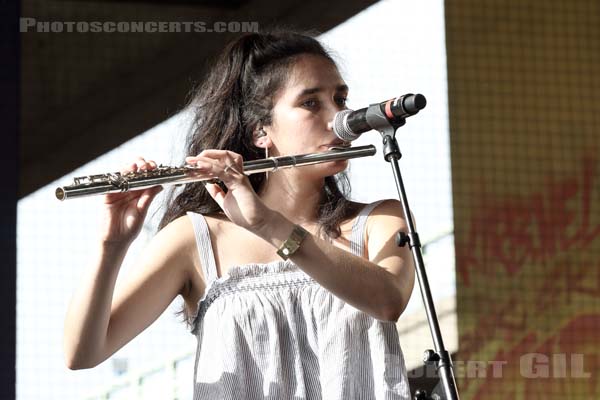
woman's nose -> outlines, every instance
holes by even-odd
[[[327,130],[333,130],[334,122],[335,115],[339,112],[345,109],[347,109],[347,107],[341,107],[338,105],[334,106],[336,107],[329,107],[326,118],[327,122]]]

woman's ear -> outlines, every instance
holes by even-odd
[[[270,137],[266,131],[261,127],[262,128],[257,128],[253,133],[253,144],[257,147],[261,148],[266,149],[272,146],[271,138]]]

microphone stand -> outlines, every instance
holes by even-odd
[[[411,250],[422,297],[434,345],[435,351],[429,349],[424,352],[423,362],[427,365],[435,365],[439,375],[440,380],[429,397],[426,391],[420,389],[415,392],[415,400],[455,400],[459,399],[450,355],[444,346],[424,265],[419,237],[415,229],[399,167],[398,161],[402,156],[395,136],[396,130],[405,124],[405,118],[397,117],[392,120],[388,119],[381,110],[380,104],[373,104],[368,107],[366,114],[366,119],[370,127],[379,131],[382,135],[384,159],[391,164],[404,213],[408,227],[408,233],[399,231],[396,237],[396,242],[398,246],[402,247],[408,244]],[[443,391],[438,390],[441,382]]]

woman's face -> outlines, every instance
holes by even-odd
[[[271,156],[286,155],[293,155],[327,151],[331,145],[339,145],[343,142],[335,136],[330,124],[337,112],[346,108],[346,100],[348,89],[335,65],[325,58],[317,55],[306,54],[299,56],[291,69],[290,75],[285,85],[278,93],[275,98],[271,126],[264,127],[271,139],[273,145],[269,150]],[[339,161],[320,164],[321,175],[326,176],[332,175],[345,169],[348,161]]]

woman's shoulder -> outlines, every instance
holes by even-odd
[[[213,236],[217,236],[220,232],[224,232],[232,224],[226,215],[222,212],[216,212],[205,214],[191,211],[186,213],[188,216],[188,221],[190,221],[194,218],[201,218],[205,221],[209,231]]]
[[[380,199],[365,203],[353,201],[350,201],[350,208],[352,211],[352,216],[355,217],[359,214],[363,213],[368,211],[368,216],[375,215],[398,214],[398,212],[402,213],[402,209],[400,201],[396,199]]]
[[[402,206],[401,202],[397,199],[382,199],[376,201],[370,204],[375,204],[371,212],[372,215],[377,216],[386,216],[384,215],[399,217],[403,217],[404,215]]]
[[[365,203],[356,201],[348,200],[348,207],[346,212],[346,216],[340,226],[343,232],[351,232],[358,221],[358,217],[364,212],[365,208],[369,206],[372,203]]]
[[[367,231],[369,232],[376,226],[400,226],[404,227],[406,223],[405,217],[402,205],[400,201],[396,199],[383,199],[370,204],[374,204],[370,211],[369,210],[366,226]]]
[[[195,211],[188,211],[179,218],[184,218],[187,216],[189,221],[192,218],[204,218],[207,223],[220,223],[224,222],[228,220],[224,213],[222,212],[203,213]]]
[[[356,210],[351,219],[357,221],[358,216],[361,215],[366,218],[366,227],[369,231],[374,224],[387,224],[395,222],[398,220],[404,220],[404,215],[401,203],[398,199],[380,199],[367,203],[361,203],[355,202],[354,206]]]
[[[164,226],[156,235],[164,240],[163,241],[171,242],[171,244],[177,244],[178,247],[184,246],[190,243],[195,236],[194,231],[193,224],[190,218],[185,214],[174,219]]]

